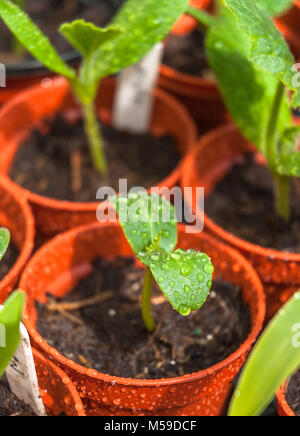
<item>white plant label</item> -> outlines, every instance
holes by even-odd
[[[149,130],[153,107],[153,92],[157,79],[164,49],[163,43],[158,43],[145,58],[138,63],[126,69],[119,74],[113,113],[113,123],[114,127],[120,130],[125,130],[134,133],[147,133]]]
[[[6,375],[12,392],[16,395],[18,399],[29,405],[38,416],[47,416],[46,411],[40,393],[36,371],[28,333],[24,325],[22,323],[20,328],[21,338],[21,342],[10,364],[6,370]]]

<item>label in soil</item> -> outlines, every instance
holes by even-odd
[[[21,334],[21,341],[19,347],[14,356],[9,366],[6,370],[6,374],[11,390],[18,398],[20,400],[29,405],[34,412],[39,416],[46,416],[46,411],[40,394],[35,366],[28,333],[24,325],[21,324],[20,332]]]
[[[162,43],[158,43],[145,58],[138,63],[126,69],[119,75],[118,84],[114,105],[113,116],[113,123],[114,127],[120,130],[125,130],[134,133],[148,133],[151,120],[153,105],[153,90],[156,83],[163,54],[164,47]]]

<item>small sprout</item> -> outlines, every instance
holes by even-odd
[[[141,60],[151,49],[156,43],[161,41],[169,32],[180,15],[185,12],[188,6],[188,0],[172,0],[172,8],[169,0],[127,0],[117,15],[107,27],[101,28],[83,20],[76,20],[70,23],[64,23],[59,30],[75,49],[81,53],[83,58],[78,72],[66,64],[52,45],[49,40],[18,5],[10,0],[0,0],[0,16],[15,36],[31,54],[46,67],[52,71],[65,77],[68,81],[82,109],[85,129],[89,143],[92,158],[96,169],[105,174],[107,170],[107,165],[102,143],[102,139],[94,103],[100,82],[103,78],[117,73],[123,69]]]
[[[140,193],[126,196],[114,197],[109,199],[118,212],[120,223],[128,241],[139,260],[146,266],[146,270],[142,298],[142,313],[145,325],[150,332],[155,331],[155,322],[152,315],[151,304],[152,286],[155,279],[163,293],[175,310],[185,317],[202,306],[206,300],[212,285],[212,279],[214,268],[209,257],[205,254],[194,250],[175,249],[177,242],[177,225],[174,208],[168,201],[157,195],[151,195]]]
[[[1,261],[6,252],[7,249],[10,241],[10,231],[5,228],[0,228],[0,261]]]
[[[228,109],[244,136],[255,145],[266,158],[274,183],[275,208],[278,215],[287,221],[290,219],[290,195],[291,177],[300,177],[300,154],[297,148],[297,142],[300,132],[300,128],[293,125],[292,109],[300,107],[300,89],[294,79],[297,72],[294,66],[295,61],[285,40],[273,23],[270,17],[282,14],[292,6],[292,0],[249,0],[245,2],[238,0],[218,0],[218,11],[216,17],[189,7],[189,12],[207,29],[205,43],[208,61],[217,78],[221,92]]]

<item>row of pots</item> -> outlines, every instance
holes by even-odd
[[[107,257],[130,256],[132,253],[118,225],[94,223],[98,204],[80,204],[57,201],[38,196],[23,189],[1,176],[3,191],[1,208],[1,225],[5,225],[12,230],[13,239],[21,254],[14,268],[0,284],[1,301],[11,292],[22,269],[27,262],[33,247],[34,226],[28,202],[34,214],[37,232],[49,236],[73,228],[68,232],[58,236],[38,251],[28,265],[22,277],[20,285],[28,294],[28,304],[24,321],[30,333],[33,345],[53,364],[60,367],[71,380],[81,395],[87,415],[128,414],[168,415],[173,414],[217,415],[223,412],[234,378],[241,368],[263,325],[265,314],[265,302],[261,282],[253,268],[238,252],[204,234],[195,236],[187,235],[181,226],[179,247],[204,250],[212,257],[218,274],[243,288],[243,297],[250,309],[252,320],[251,332],[245,343],[226,360],[205,371],[173,379],[154,381],[140,381],[110,377],[82,367],[67,359],[46,343],[36,330],[37,315],[34,302],[45,302],[45,290],[61,296],[67,293],[89,270],[88,266],[96,256]],[[159,185],[171,187],[181,180],[182,186],[204,186],[209,193],[216,183],[229,169],[236,156],[246,152],[248,146],[232,125],[225,126],[207,135],[195,147],[196,129],[186,110],[164,91],[156,90],[154,112],[151,127],[151,134],[169,133],[176,138],[181,152],[188,155],[173,173]],[[0,111],[1,172],[8,172],[16,151],[35,127],[39,126],[44,119],[74,107],[74,102],[70,99],[68,86],[65,80],[58,78],[20,94]],[[207,230],[219,239],[233,245],[249,259],[264,281],[273,284],[281,284],[291,292],[299,281],[297,266],[300,256],[287,255],[247,244],[227,234],[206,218]],[[115,84],[112,78],[103,83],[99,105],[99,116],[105,124],[110,122],[114,88]],[[76,410],[83,414],[79,397],[75,400]],[[55,280],[57,276],[64,277],[62,281]]]

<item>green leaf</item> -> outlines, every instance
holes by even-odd
[[[295,73],[292,68],[295,62],[287,43],[266,12],[258,7],[253,0],[248,0],[246,3],[239,0],[222,0],[225,5],[228,9],[236,18],[239,27],[250,43],[250,60],[259,68],[263,71],[267,72],[287,86],[289,90],[294,91],[293,102],[294,107],[300,106],[300,93],[299,88],[294,85],[294,77]]]
[[[0,261],[1,261],[8,247],[10,240],[10,231],[5,228],[0,228]]]
[[[278,173],[282,175],[289,176],[300,177],[300,152],[296,149],[298,144],[298,140],[300,135],[300,126],[293,126],[288,128],[282,133],[279,144],[279,148],[277,156],[277,160],[276,164]]]
[[[94,51],[98,49],[105,42],[113,39],[121,34],[122,30],[117,26],[112,26],[105,28],[101,28],[96,26],[92,23],[87,22],[81,19],[80,20],[76,20],[70,23],[66,23],[62,24],[59,30],[62,35],[69,41],[71,45],[87,57],[93,54]]]
[[[278,84],[278,80],[267,73],[259,69],[249,60],[250,54],[250,43],[238,27],[236,18],[221,4],[218,17],[208,31],[205,43],[208,61],[216,76],[225,102],[228,109],[244,136],[266,155],[266,139],[267,127],[269,122],[270,112]],[[288,126],[292,124],[292,117],[286,97],[282,104],[278,125],[278,136]]]
[[[255,0],[258,7],[259,7],[267,12],[269,16],[273,17],[281,15],[287,11],[291,8],[293,4],[293,0]]]
[[[146,253],[161,249],[167,252],[172,252],[177,243],[177,225],[174,208],[168,201],[157,195],[151,195],[141,193],[137,194],[130,194],[127,196],[121,196],[110,198],[110,201],[116,209],[119,216],[119,220],[127,239],[138,258],[144,263]]]
[[[179,249],[172,253],[161,251],[154,252],[146,256],[144,260],[145,264],[150,267],[152,273],[159,285],[162,291],[173,307],[177,311],[184,316],[189,315],[192,310],[197,310],[203,305],[206,300],[212,285],[212,277],[214,269],[210,259],[206,254],[192,250],[186,251]]]
[[[207,28],[214,24],[215,20],[215,17],[205,11],[204,10],[195,8],[191,6],[190,5],[187,11],[187,12],[197,20],[201,24],[206,28]]]
[[[297,293],[279,312],[268,326],[260,338],[247,362],[240,379],[231,403],[229,414],[231,416],[258,416],[265,410],[272,400],[275,392],[284,380],[293,374],[300,365],[300,293]]]
[[[162,41],[172,28],[175,22],[186,10],[188,6],[188,0],[154,0],[127,0],[111,24],[118,26],[125,32],[118,37],[102,45],[101,49],[97,54],[94,75],[95,80],[117,73],[123,69],[140,61],[152,48],[156,43]]]
[[[62,75],[69,79],[76,77],[75,71],[66,64],[60,57],[56,50],[51,44],[49,40],[32,21],[26,13],[13,2],[9,0],[0,0],[0,16],[15,36],[34,57],[50,70]]]
[[[16,291],[8,298],[2,310],[0,310],[0,379],[3,374],[6,368],[10,362],[12,358],[18,347],[20,340],[20,324],[22,317],[22,311],[24,303],[25,298],[23,292]]]

